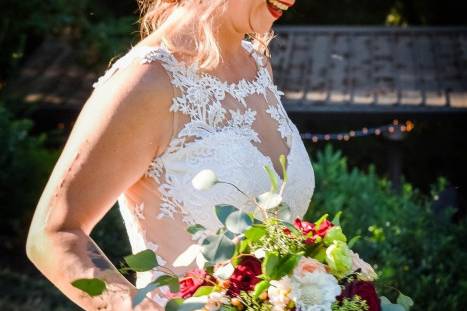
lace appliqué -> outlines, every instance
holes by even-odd
[[[144,175],[153,178],[158,185],[161,201],[159,211],[156,217],[161,218],[167,217],[174,218],[174,214],[180,214],[185,224],[190,225],[198,223],[201,218],[208,224],[215,226],[215,220],[198,211],[207,208],[195,205],[203,200],[191,190],[191,175],[203,168],[209,168],[213,165],[223,167],[228,160],[230,172],[224,172],[231,182],[244,182],[235,171],[243,171],[249,168],[254,169],[266,163],[272,165],[271,159],[261,153],[257,147],[251,143],[261,143],[258,133],[252,128],[258,113],[247,106],[246,97],[256,94],[262,96],[268,104],[266,111],[277,123],[277,129],[290,147],[294,136],[290,121],[280,101],[280,96],[284,94],[275,87],[267,69],[263,64],[263,58],[255,52],[251,43],[245,41],[241,43],[256,61],[258,70],[254,80],[250,81],[243,79],[236,83],[228,83],[208,74],[198,72],[198,64],[186,65],[178,61],[164,44],[156,48],[142,46],[133,48],[129,53],[115,63],[94,86],[101,84],[118,70],[131,64],[135,57],[140,59],[142,64],[148,64],[157,61],[163,66],[170,78],[172,85],[180,90],[180,95],[173,98],[170,110],[187,115],[190,119],[171,140],[164,154],[153,159]],[[225,109],[222,104],[228,94],[245,109]],[[220,200],[230,198],[237,201],[236,195],[224,193]],[[276,104],[269,104],[268,91],[276,98]],[[290,148],[288,159],[289,167],[291,162],[294,148]],[[254,162],[247,157],[242,161],[243,152],[256,160]],[[250,184],[251,191],[264,191],[260,188],[256,189]],[[223,163],[212,163],[216,159]],[[218,149],[221,144],[223,149]]]
[[[241,80],[237,83],[229,84],[205,73],[198,74],[198,63],[188,66],[177,61],[169,51],[162,45],[160,49],[151,51],[143,57],[143,63],[150,63],[156,60],[161,61],[162,66],[170,73],[172,84],[180,89],[182,95],[174,98],[170,109],[174,112],[179,112],[190,116],[190,120],[171,142],[166,153],[171,154],[187,146],[187,138],[194,137],[197,141],[213,133],[226,132],[246,138],[252,142],[261,142],[257,133],[252,129],[252,125],[255,120],[256,112],[247,107],[245,100],[247,96],[255,94],[263,95],[267,102],[266,96],[268,88],[272,90],[271,79],[267,70],[263,65],[262,58],[253,52],[251,44],[244,42],[243,46],[252,54],[259,68],[255,80],[251,81]],[[144,175],[152,177],[158,182],[162,200],[158,217],[173,217],[175,213],[181,212],[184,222],[189,225],[196,223],[189,212],[184,209],[182,200],[177,199],[181,197],[177,192],[179,188],[177,179],[164,171],[164,166],[162,158],[155,158]],[[221,104],[228,93],[243,106],[247,109],[242,113],[239,109],[226,111]],[[191,161],[197,161],[203,154],[190,156]],[[213,152],[209,148],[205,148],[204,153]]]

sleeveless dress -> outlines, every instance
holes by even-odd
[[[203,234],[192,236],[186,232],[187,225],[200,224],[207,228],[207,233],[215,232],[221,225],[212,209],[216,204],[226,203],[251,212],[255,208],[248,199],[231,186],[219,183],[207,191],[199,191],[193,188],[191,180],[201,169],[212,169],[221,180],[233,183],[250,196],[254,197],[270,189],[270,181],[263,167],[269,164],[282,185],[281,167],[278,159],[280,154],[286,155],[288,180],[282,199],[291,207],[293,217],[302,217],[307,210],[315,187],[314,173],[311,162],[297,128],[289,118],[281,102],[281,93],[274,84],[266,66],[264,58],[255,50],[250,42],[245,40],[241,43],[256,65],[256,77],[251,80],[243,79],[234,83],[229,83],[209,74],[200,72],[197,64],[188,65],[176,59],[173,53],[163,44],[157,47],[139,46],[133,48],[121,58],[94,84],[95,89],[118,71],[137,61],[142,65],[157,62],[162,65],[169,77],[176,93],[173,99],[170,110],[174,113],[174,132],[168,147],[162,155],[154,158],[139,181],[119,196],[118,201],[120,211],[124,221],[133,253],[148,249],[154,250],[158,255],[159,263],[169,266],[178,255]],[[136,287],[142,288],[161,273],[156,271],[137,273]],[[166,300],[154,293],[147,295],[162,306]]]

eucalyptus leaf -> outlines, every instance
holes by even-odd
[[[381,296],[380,298],[381,306],[381,310],[384,311],[405,311],[404,307],[398,304],[394,304],[390,302],[388,298],[384,296]]]
[[[217,217],[222,224],[225,225],[226,220],[229,215],[234,212],[239,211],[239,209],[231,205],[227,204],[218,204],[216,205],[215,206],[215,212]]]
[[[276,193],[272,192],[266,192],[256,197],[256,201],[259,206],[263,209],[267,211],[273,212],[273,209],[277,208],[281,203],[282,201],[282,196]]]
[[[264,168],[266,172],[267,173],[271,183],[271,188],[270,192],[277,192],[278,190],[278,180],[275,173],[271,167],[267,165],[264,165]]]
[[[151,283],[146,286],[146,287],[139,289],[138,290],[136,294],[132,299],[132,308],[133,308],[138,305],[145,299],[147,294],[159,287],[155,284]]]
[[[172,265],[175,267],[186,267],[190,265],[197,257],[200,254],[201,250],[201,246],[197,244],[192,244],[181,254],[176,258]]]
[[[152,250],[147,249],[147,250],[142,251],[135,254],[124,257],[125,262],[126,262],[131,269],[137,272],[143,272],[151,270],[156,267],[158,266],[156,255]]]
[[[92,297],[101,295],[106,288],[106,285],[104,281],[100,279],[94,278],[83,278],[75,280],[70,284],[75,287],[85,292]]]
[[[247,214],[241,211],[236,211],[229,214],[226,219],[225,224],[228,230],[234,233],[238,234],[242,233],[247,229],[253,224],[253,221],[251,217]]]
[[[176,293],[180,290],[180,286],[178,278],[174,276],[168,275],[163,275],[159,277],[154,281],[149,284],[155,284],[157,288],[158,287],[165,286],[169,286],[169,288],[172,293]]]
[[[167,302],[165,306],[165,311],[178,311],[178,310],[180,306],[183,302],[183,299],[179,298],[175,298],[177,299],[173,299]]]
[[[236,234],[233,232],[228,230],[223,233],[227,238],[228,238],[232,240],[236,237]]]
[[[214,276],[219,279],[226,280],[230,278],[233,273],[235,269],[233,265],[230,263],[227,264],[219,268],[215,271]]]
[[[292,214],[290,206],[284,202],[280,202],[282,203],[278,206],[278,218],[281,220],[286,221],[290,221],[292,217]]]
[[[187,228],[188,233],[193,234],[197,233],[198,232],[206,230],[207,229],[203,226],[199,224],[194,224],[196,225],[192,225]]]
[[[382,304],[381,306],[381,310],[384,311],[405,311],[404,307],[398,304]]]
[[[226,260],[231,259],[235,251],[235,244],[229,239],[223,235],[212,235],[204,239],[201,251],[206,260],[211,263],[215,263]]]
[[[187,299],[181,304],[177,310],[178,311],[191,311],[203,309],[203,307],[207,304],[208,300],[207,296],[202,296],[198,297],[191,297]]]
[[[404,295],[403,293],[399,292],[399,295],[397,299],[397,303],[403,306],[406,311],[409,311],[410,309],[414,304],[413,300],[408,296]]]

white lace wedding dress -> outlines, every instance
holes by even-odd
[[[263,56],[256,52],[250,42],[244,40],[241,45],[249,52],[257,67],[257,73],[254,79],[228,83],[215,76],[199,72],[196,65],[189,66],[177,60],[167,47],[163,45],[156,47],[135,47],[113,65],[93,86],[98,87],[117,71],[137,61],[142,65],[158,61],[166,70],[176,91],[171,108],[174,113],[175,131],[169,147],[162,156],[153,159],[141,180],[119,196],[118,201],[133,252],[138,252],[150,248],[158,253],[160,262],[169,265],[192,241],[191,235],[186,232],[187,225],[199,223],[213,233],[220,225],[213,211],[214,204],[227,203],[248,210],[254,209],[246,198],[231,186],[221,183],[206,191],[197,191],[191,184],[192,177],[204,168],[212,169],[221,180],[231,182],[251,196],[255,196],[269,190],[271,184],[262,166],[267,165],[273,168],[281,184],[283,176],[278,158],[280,154],[286,155],[289,180],[283,195],[284,200],[291,208],[294,217],[303,216],[309,205],[315,185],[313,168],[296,126],[292,123],[282,105],[280,98],[282,94],[274,84],[265,64]],[[136,287],[143,287],[156,277],[157,273],[144,272],[137,275]],[[154,294],[150,297],[162,304],[164,300]]]

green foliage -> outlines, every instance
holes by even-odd
[[[272,307],[273,306],[269,303],[261,300],[260,299],[248,294],[247,292],[242,291],[239,296],[242,303],[245,307],[245,311],[271,311]]]
[[[24,249],[24,243],[33,210],[37,203],[42,190],[55,161],[58,157],[58,152],[54,150],[47,150],[44,146],[47,136],[43,134],[32,137],[29,133],[33,125],[32,121],[25,119],[17,120],[13,119],[11,114],[0,101],[0,143],[2,147],[0,151],[0,201],[2,205],[0,216],[2,220],[1,233],[1,245],[3,250],[13,254]]]
[[[275,219],[270,219],[269,222],[265,227],[266,233],[261,236],[258,242],[254,244],[255,249],[260,248],[264,249],[267,252],[271,252],[276,253],[280,256],[285,256],[289,254],[296,254],[304,251],[303,240],[303,235],[299,232],[295,230],[291,230],[291,235],[296,238],[292,239],[283,231],[288,228],[281,223],[277,223]]]
[[[202,253],[206,260],[211,263],[215,263],[226,260],[230,259],[233,255],[235,251],[235,244],[228,238],[225,235],[221,234],[219,235],[212,235],[205,238],[202,243],[203,247],[202,249]]]
[[[332,311],[368,311],[369,308],[365,300],[363,300],[360,296],[356,295],[351,298],[351,299],[347,298],[343,299],[343,301],[339,303],[337,302],[333,303],[332,307]]]
[[[129,268],[135,271],[139,272],[143,272],[148,271],[158,266],[156,255],[153,251],[147,249],[132,255],[126,256],[124,258],[125,262],[128,264]]]
[[[92,279],[80,279],[74,280],[71,284],[75,287],[85,292],[91,296],[91,297],[98,296],[102,294],[106,288],[106,285],[104,281],[100,279],[94,278],[90,278]]]
[[[461,293],[467,292],[467,268],[464,264],[467,260],[467,251],[462,242],[467,236],[467,227],[466,220],[462,219],[455,223],[452,218],[454,210],[447,205],[441,213],[433,213],[432,205],[438,194],[447,182],[441,177],[433,187],[430,196],[422,194],[408,183],[403,182],[402,192],[398,194],[391,190],[391,183],[385,178],[381,178],[376,175],[374,166],[370,165],[367,173],[357,169],[348,169],[346,160],[339,151],[334,151],[329,145],[323,151],[318,153],[314,163],[314,167],[317,183],[315,192],[306,219],[313,219],[326,212],[332,214],[342,210],[341,226],[348,237],[361,236],[353,248],[368,262],[374,265],[379,274],[378,287],[381,293],[395,298],[395,292],[390,286],[400,289],[414,299],[416,305],[410,310],[457,310],[467,303],[467,297]]]
[[[76,48],[81,48],[82,59],[86,64],[93,65],[105,63],[112,57],[128,48],[135,35],[137,18],[130,9],[125,17],[112,16],[112,6],[104,7],[102,3],[86,0],[69,1],[65,0],[55,0],[43,1],[37,0],[23,1],[5,0],[0,3],[0,47],[0,81],[9,77],[17,70],[17,65],[47,37],[60,37],[74,43]]]

